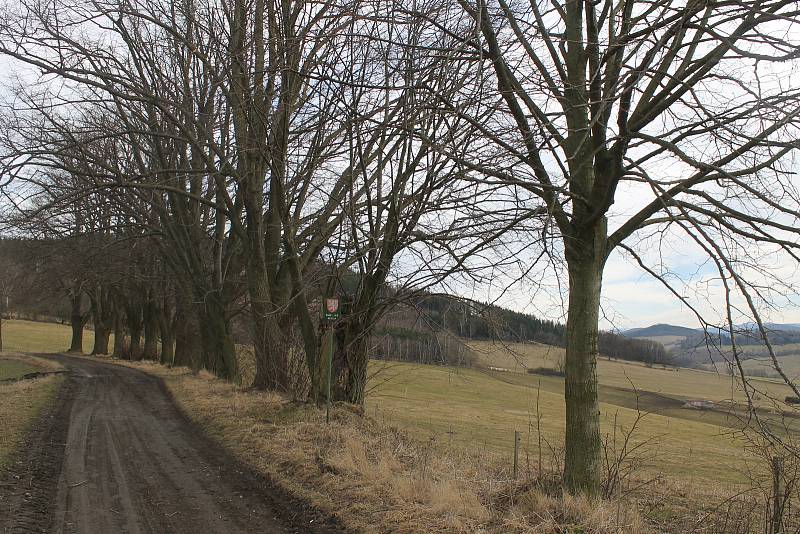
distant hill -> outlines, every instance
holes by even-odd
[[[800,325],[793,323],[764,323],[764,327],[772,344],[780,345],[800,343]],[[763,345],[761,334],[756,323],[751,322],[736,325],[735,330],[737,343],[743,345]],[[688,346],[695,345],[705,341],[706,335],[724,345],[730,344],[730,335],[728,329],[715,329],[709,328],[707,332],[698,329],[695,336],[687,336],[683,343]]]
[[[800,332],[800,324],[794,323],[764,323],[765,328],[771,331],[784,332]],[[752,323],[745,323],[738,326],[743,329],[756,331],[758,328],[756,323],[750,322]]]
[[[651,338],[669,336],[674,336],[690,338],[694,338],[703,335],[703,329],[699,328],[695,329],[691,328],[666,324],[657,324],[651,326],[631,329],[621,333],[628,338]],[[764,323],[765,328],[772,333],[782,333],[794,336],[794,334],[800,333],[800,324],[796,323]],[[740,333],[757,332],[757,324],[752,323],[744,323],[736,326]],[[725,335],[726,331],[722,329],[717,335]],[[709,330],[709,334],[713,331]]]
[[[687,337],[696,336],[699,332],[698,330],[686,327],[678,326],[667,324],[657,324],[648,327],[631,329],[623,332],[623,335],[630,338],[646,338],[666,336],[674,336]]]

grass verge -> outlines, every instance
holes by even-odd
[[[47,376],[39,378],[8,383],[0,383],[0,426],[0,470],[6,469],[14,455],[24,443],[27,435],[44,409],[53,402],[63,380],[62,376]],[[9,375],[45,370],[55,370],[59,367],[56,363],[28,356],[13,354],[1,354],[0,359],[0,376]],[[10,379],[15,376],[5,376]]]

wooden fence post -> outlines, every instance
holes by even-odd
[[[783,509],[783,500],[780,487],[781,483],[782,459],[778,456],[771,458],[773,481],[772,510],[771,527],[771,534],[777,534],[781,533]]]

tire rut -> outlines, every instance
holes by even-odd
[[[50,532],[54,510],[52,505],[55,500],[57,488],[56,483],[61,469],[69,423],[69,416],[75,389],[71,380],[67,379],[62,385],[53,404],[35,424],[24,447],[12,459],[10,467],[0,474],[0,533],[33,533]]]

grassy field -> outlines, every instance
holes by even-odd
[[[556,451],[561,447],[564,422],[563,381],[557,378],[528,376],[476,370],[389,363],[373,363],[372,387],[367,404],[367,413],[409,430],[421,437],[447,444],[453,444],[512,457],[514,430],[522,432],[525,463],[538,463],[538,428],[543,436],[545,462],[551,461],[549,443]],[[699,483],[736,483],[745,481],[743,443],[735,437],[733,426],[722,414],[671,407],[659,413],[649,413],[640,420],[633,436],[634,443],[649,441],[641,450],[645,472],[677,477]],[[602,434],[607,437],[613,436],[615,425],[619,436],[631,427],[637,417],[635,393],[620,391],[614,396],[601,394]]]
[[[601,357],[598,363],[598,381],[601,386],[631,390],[633,389],[660,394],[682,400],[695,400],[704,399],[719,402],[734,400],[740,402],[746,399],[741,387],[724,374],[715,372],[680,368],[655,366],[651,368],[637,362],[612,361]],[[478,355],[479,364],[485,367],[493,367],[507,369],[512,372],[526,374],[528,369],[540,367],[556,368],[564,356],[564,349],[538,344],[497,344],[489,342],[472,342],[468,344]],[[775,380],[755,378],[751,382],[759,391],[763,392],[765,405],[767,397],[782,399],[791,392],[789,388]]]
[[[764,373],[770,376],[777,376],[777,373],[770,358],[755,358],[742,361],[742,365],[747,373]],[[796,355],[778,356],[776,358],[782,370],[792,379],[796,380],[800,379],[800,351]]]
[[[563,378],[528,374],[527,369],[541,367],[556,369],[564,355],[563,349],[537,344],[498,345],[486,342],[468,343],[479,356],[479,364],[485,369],[458,369],[373,361],[368,410],[417,434],[439,442],[452,443],[511,456],[514,430],[523,432],[525,460],[538,462],[539,429],[544,441],[545,456],[561,446],[564,415]],[[598,363],[599,394],[601,402],[602,434],[609,439],[629,431],[640,413],[647,413],[638,423],[632,440],[636,443],[647,442],[641,450],[646,472],[672,476],[704,484],[737,483],[746,480],[743,460],[749,458],[737,432],[744,426],[738,416],[724,411],[703,411],[683,408],[688,400],[710,400],[722,406],[730,406],[730,399],[740,403],[745,397],[739,386],[728,377],[717,373],[685,369],[650,367],[640,364],[602,359]],[[755,386],[766,395],[758,401],[766,408],[772,405],[767,396],[782,399],[789,391],[785,385],[766,379],[753,379]]]
[[[742,360],[742,365],[746,373],[775,377],[779,376],[770,357],[766,356],[767,352],[765,348],[760,346],[743,346],[741,351],[749,356],[756,356]],[[793,380],[800,380],[800,344],[788,344],[786,345],[779,345],[774,347],[777,361],[784,372]],[[709,363],[703,365],[703,369],[714,370],[714,365]],[[722,370],[726,368],[725,362],[721,364],[717,363],[716,368]]]
[[[19,320],[3,320],[3,349],[7,352],[19,352],[50,353],[66,351],[70,347],[71,331],[69,325]],[[93,330],[84,329],[83,346],[85,352],[91,351],[94,340]]]
[[[12,455],[22,444],[27,433],[43,409],[51,403],[63,378],[59,376],[47,376],[40,378],[15,382],[0,382],[0,426],[4,429],[0,433],[0,470],[6,467]],[[60,366],[51,362],[18,354],[0,353],[0,380],[15,378],[30,372],[54,370]]]

